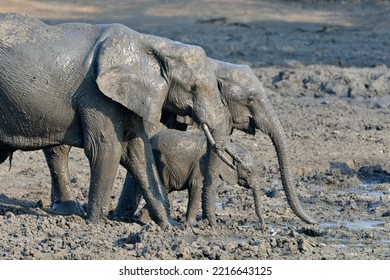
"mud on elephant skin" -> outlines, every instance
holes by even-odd
[[[188,190],[188,203],[186,219],[189,224],[194,224],[200,206],[203,183],[203,173],[201,169],[205,167],[205,157],[207,142],[205,135],[198,130],[182,131],[170,129],[166,129],[158,133],[151,138],[151,143],[159,175],[167,193],[178,191]],[[240,161],[231,160],[236,167],[235,171],[226,164],[222,164],[218,174],[220,178],[230,184],[238,184],[243,187],[252,189],[254,196],[256,213],[262,226],[265,226],[264,219],[261,212],[260,199],[260,189],[257,185],[254,159],[250,151],[242,146],[231,143],[227,143],[227,147]],[[128,173],[116,208],[114,212],[114,217],[131,220],[139,205],[142,195],[136,182]]]
[[[144,127],[144,121],[159,123],[162,108],[177,115],[189,115],[200,124],[207,124],[216,140],[221,140],[225,128],[224,123],[217,117],[222,106],[214,73],[207,62],[205,52],[199,47],[184,44],[160,37],[138,33],[120,24],[94,25],[73,23],[56,25],[47,25],[35,18],[18,14],[0,14],[0,163],[17,150],[33,150],[64,145],[83,148],[91,166],[91,176],[87,214],[90,220],[98,221],[107,216],[111,191],[119,163],[123,165],[139,182],[144,196],[151,210],[152,217],[161,227],[174,223],[169,214],[169,203],[156,172],[152,151]],[[209,164],[211,168],[215,162],[214,155],[209,152]]]
[[[228,127],[230,132],[237,129],[249,134],[254,134],[257,129],[269,135],[275,146],[280,166],[282,182],[287,198],[288,202],[294,213],[304,221],[308,223],[316,223],[315,220],[305,213],[301,206],[294,186],[289,159],[289,145],[282,126],[277,116],[268,100],[264,90],[261,84],[251,69],[247,66],[228,63],[209,58],[208,62],[213,70],[216,77],[220,94],[223,104],[223,114],[218,115],[222,122],[228,120]],[[208,219],[212,224],[215,219],[215,200],[217,195],[216,188],[218,184],[215,182],[210,184],[209,178],[211,173],[215,176],[223,162],[218,159],[214,164],[212,170],[209,165],[203,170],[205,178],[202,195],[202,208],[204,217]],[[186,129],[186,125],[176,123],[176,115],[171,113],[163,115],[170,128]],[[62,166],[66,165],[67,157],[61,157],[58,162],[62,161]],[[59,185],[53,187],[63,189],[66,193],[68,190]],[[57,173],[61,176],[61,171]]]

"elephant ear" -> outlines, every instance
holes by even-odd
[[[232,169],[228,166],[226,164],[222,164],[220,168],[220,173],[219,175],[220,179],[229,184],[232,185],[236,184],[238,180],[237,173],[238,172]]]
[[[145,120],[154,124],[159,123],[163,105],[168,93],[167,84],[167,78],[165,70],[167,67],[166,62],[162,61],[161,57],[150,51],[145,51],[139,42],[139,38],[134,38],[130,35],[122,34],[122,36],[108,36],[101,44],[97,58],[97,77],[96,82],[101,92],[105,95],[129,109],[137,114]]]

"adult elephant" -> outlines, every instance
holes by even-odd
[[[217,60],[209,59],[209,63],[216,77],[223,104],[228,108],[224,111],[225,115],[219,117],[230,119],[230,127],[254,135],[257,129],[269,136],[275,148],[278,160],[281,177],[282,185],[287,197],[287,200],[294,213],[302,220],[310,224],[314,224],[318,222],[305,212],[299,201],[291,171],[289,144],[288,140],[282,125],[268,98],[262,85],[250,67],[246,65],[242,65],[226,63]],[[204,198],[203,211],[207,213],[213,213],[215,207],[215,203],[209,199]],[[204,195],[211,197],[215,197],[215,185],[208,189],[212,194],[205,193]],[[210,140],[211,135],[207,138]]]
[[[299,201],[291,171],[289,144],[288,140],[281,123],[268,98],[262,85],[250,67],[246,65],[231,64],[212,59],[208,59],[209,63],[214,73],[217,78],[219,90],[225,107],[224,115],[218,116],[223,119],[226,118],[230,120],[229,126],[231,130],[236,129],[254,135],[257,129],[269,136],[275,148],[278,160],[281,177],[282,185],[287,197],[287,200],[294,213],[302,220],[310,224],[314,224],[318,222],[305,212]],[[206,192],[203,193],[202,206],[204,213],[214,215],[215,209],[216,184],[206,186]],[[211,141],[211,135],[207,138]]]
[[[289,158],[289,144],[285,133],[278,117],[268,99],[263,87],[249,66],[243,65],[232,64],[209,58],[208,63],[212,69],[217,80],[220,94],[223,104],[223,110],[219,112],[220,121],[227,121],[228,132],[232,132],[235,128],[249,134],[255,134],[256,130],[259,130],[270,137],[275,147],[281,173],[282,184],[289,204],[295,214],[304,221],[308,223],[315,223],[317,222],[304,211],[299,201],[291,172],[291,166]],[[217,184],[211,182],[205,177],[202,195],[202,208],[204,217],[208,219],[211,223],[215,223],[215,200],[217,196],[216,190]],[[64,174],[67,170],[67,155],[70,147],[65,147],[66,154],[61,152],[53,153],[56,165],[58,171],[63,167],[64,172],[52,173],[55,177],[53,181],[53,189],[66,194],[67,197],[73,198],[70,189],[70,184],[62,183],[70,180],[58,179],[57,174]],[[176,128],[185,129],[186,125],[178,123],[174,114],[164,114],[164,118],[171,128]],[[217,160],[214,169],[210,169],[208,164],[205,172],[212,172],[214,175],[219,174],[218,169],[223,162]],[[129,201],[130,207],[135,202]],[[125,207],[122,200],[122,209]],[[135,194],[135,190],[129,192]],[[61,186],[57,183],[62,182]]]
[[[18,14],[0,14],[0,163],[4,162],[16,150],[33,150],[61,145],[69,145],[83,148],[90,162],[91,174],[87,215],[90,220],[98,221],[107,215],[110,195],[119,162],[135,177],[150,208],[152,217],[159,225],[164,226],[174,223],[170,216],[167,198],[157,174],[151,148],[145,133],[144,122],[159,123],[162,108],[177,115],[189,115],[198,123],[210,128],[217,141],[226,133],[223,121],[216,117],[222,105],[213,73],[203,49],[163,38],[139,33],[119,24],[103,25],[73,24],[47,25],[35,18]],[[209,153],[209,163],[211,170],[216,163],[215,154]]]

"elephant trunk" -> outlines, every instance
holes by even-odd
[[[295,189],[293,183],[289,159],[289,154],[287,149],[288,145],[288,141],[282,126],[274,111],[270,104],[266,104],[268,105],[263,112],[263,116],[265,117],[266,121],[261,121],[259,115],[255,116],[255,121],[256,127],[264,132],[269,135],[275,147],[276,151],[281,174],[281,177],[283,188],[286,194],[287,200],[294,213],[301,219],[310,224],[314,224],[318,222],[308,215],[302,208],[300,203]]]
[[[251,185],[254,198],[255,210],[257,216],[261,225],[262,229],[265,229],[266,227],[265,221],[263,215],[262,216],[260,197],[260,188],[251,184],[253,185]]]

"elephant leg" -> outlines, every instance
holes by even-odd
[[[200,202],[201,202],[202,186],[203,181],[193,181],[189,183],[188,194],[188,203],[187,208],[186,219],[188,224],[194,224],[196,221],[196,217],[199,210]]]
[[[44,152],[51,176],[51,209],[53,213],[64,215],[69,215],[73,214],[82,216],[85,215],[84,211],[80,203],[76,199],[73,194],[70,179],[68,167],[68,157],[71,146],[65,145],[44,149]]]
[[[142,194],[140,189],[130,172],[127,172],[126,178],[123,187],[121,194],[119,198],[118,203],[114,212],[115,217],[131,221],[132,220],[142,198]]]
[[[87,215],[89,220],[96,222],[107,217],[109,211],[110,199],[114,181],[118,170],[121,153],[121,145],[118,143],[111,143],[111,145],[107,144],[102,145],[102,144],[96,146],[91,149],[86,149],[86,155],[90,161],[91,171],[91,179],[88,200],[88,204]]]
[[[108,106],[102,101],[96,102],[97,106],[94,110],[89,110],[81,111],[80,114],[83,130],[84,140],[84,152],[90,163],[90,185],[88,197],[87,218],[93,222],[98,222],[103,219],[107,218],[109,210],[111,193],[116,175],[118,170],[122,152],[122,147],[121,142],[117,139],[121,139],[122,132],[116,124],[120,123],[120,119],[112,114],[112,108]]]
[[[212,226],[216,224],[216,201],[218,193],[217,192],[217,188],[219,180],[218,176],[220,168],[221,162],[217,155],[216,155],[208,143],[207,152],[209,158],[207,159],[208,163],[204,166],[202,166],[202,173],[204,178],[202,192],[202,211],[203,219],[207,219],[210,225]]]
[[[164,227],[171,225],[178,225],[170,216],[169,211],[169,202],[165,190],[160,181],[149,140],[143,128],[142,124],[140,128],[136,130],[138,132],[128,141],[128,147],[127,158],[122,161],[122,165],[132,174],[137,185],[138,185],[145,200],[152,219],[161,226]]]

